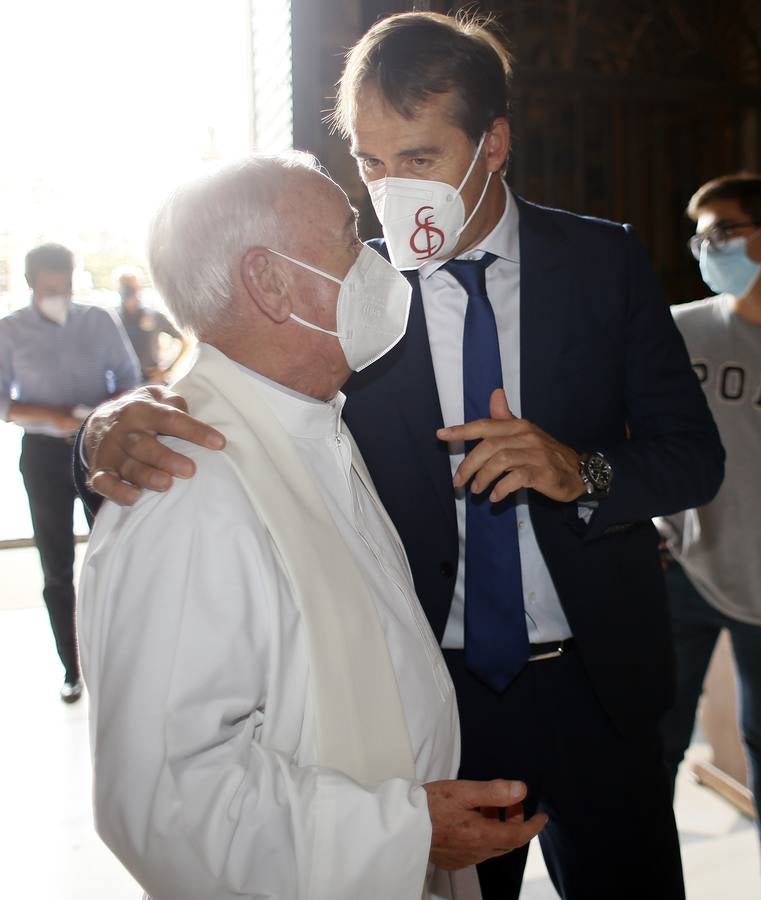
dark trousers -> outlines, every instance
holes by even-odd
[[[73,508],[76,495],[72,472],[72,444],[67,440],[35,434],[25,434],[22,440],[20,468],[29,501],[35,540],[39,553],[44,579],[43,597],[47,608],[59,657],[64,667],[66,681],[72,682],[80,676],[75,627],[75,594],[73,582],[74,547],[73,520]]]
[[[729,630],[733,650],[738,686],[740,732],[745,746],[749,765],[750,783],[758,810],[761,804],[761,626],[743,623],[728,617],[710,605],[695,588],[679,564],[671,562],[666,572],[666,576],[677,664],[677,694],[674,706],[665,715],[662,725],[665,750],[673,784],[678,768],[691,741],[697,706],[710,660],[722,628]]]
[[[670,784],[656,722],[632,738],[622,738],[613,728],[597,700],[573,646],[562,657],[529,663],[502,695],[495,694],[465,670],[462,651],[444,651],[457,692],[462,730],[462,760],[460,776],[467,779],[505,778],[525,781],[529,793],[523,809],[528,817],[538,810],[550,816],[539,841],[552,882],[563,900],[684,900],[684,890],[678,839],[671,802]],[[484,900],[518,900],[527,854],[526,847],[478,866]]]

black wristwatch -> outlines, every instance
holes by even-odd
[[[579,499],[594,500],[600,500],[606,498],[610,493],[613,475],[612,467],[610,463],[600,451],[594,451],[580,454],[579,472],[585,487],[585,494]]]

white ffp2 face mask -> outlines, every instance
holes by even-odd
[[[381,223],[390,259],[395,267],[402,270],[417,269],[429,260],[450,258],[461,235],[480,207],[490,182],[491,171],[488,175],[480,197],[467,219],[461,193],[473,170],[480,155],[486,136],[484,133],[468,169],[458,188],[444,182],[410,178],[384,177],[368,183],[367,187],[377,216]]]
[[[299,266],[340,285],[336,311],[337,331],[332,331],[305,320],[291,312],[290,318],[304,326],[337,338],[352,371],[359,372],[389,352],[401,339],[406,331],[411,299],[411,287],[405,278],[378,253],[365,244],[358,257],[343,280],[301,261],[274,250],[271,252]]]
[[[37,299],[36,301],[39,312],[47,319],[61,326],[65,325],[70,311],[70,298],[63,295],[57,295],[55,296],[49,296]]]

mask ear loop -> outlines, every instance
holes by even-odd
[[[469,167],[457,189],[456,194],[460,194],[465,184],[469,178],[473,170],[480,155],[481,150],[485,141],[486,133],[484,133],[479,142],[473,158]]]
[[[343,281],[317,268],[274,250],[270,248],[265,248],[270,252],[314,273],[322,276],[340,285],[343,284]],[[310,329],[333,337],[340,338],[340,334],[317,325],[306,320],[291,312],[289,318]]]
[[[322,270],[279,252],[269,248],[265,248],[270,252],[283,258],[303,268],[328,279],[340,285],[343,284],[343,280],[329,274]]]
[[[457,236],[461,235],[467,227],[477,212],[482,202],[490,182],[491,177],[493,173],[489,172],[482,192],[478,200],[471,213],[461,228],[456,233]]]
[[[484,187],[478,200],[471,213],[460,229],[457,230],[456,235],[458,238],[467,227],[474,216],[480,207],[489,185],[491,177],[493,173],[489,172]],[[457,190],[456,194],[459,195],[472,172],[477,162],[486,138],[486,133],[484,133],[481,138],[477,147],[475,154],[469,167]]]
[[[289,317],[304,326],[312,330],[338,338],[341,336],[338,332],[331,331],[301,318],[294,313],[290,313]]]

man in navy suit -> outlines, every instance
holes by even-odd
[[[519,778],[529,785],[525,814],[541,809],[550,815],[540,841],[552,880],[565,900],[684,897],[679,849],[657,724],[672,695],[672,659],[664,589],[651,517],[705,504],[717,492],[723,473],[723,449],[684,349],[642,248],[628,227],[533,206],[512,194],[501,177],[509,151],[507,57],[494,39],[476,24],[422,13],[397,15],[376,24],[351,51],[341,83],[335,121],[348,138],[385,230],[379,249],[408,274],[414,290],[407,335],[393,352],[349,381],[345,414],[384,502],[404,542],[421,602],[442,645],[457,688],[463,732],[463,778]],[[158,392],[130,403],[121,399],[92,418],[84,439],[96,490],[123,503],[134,502],[141,486],[164,491],[174,476],[192,476],[192,465],[154,440],[156,431],[214,445],[220,438],[182,413],[180,399]],[[478,869],[485,900],[518,898],[527,853],[521,850],[484,864]]]

